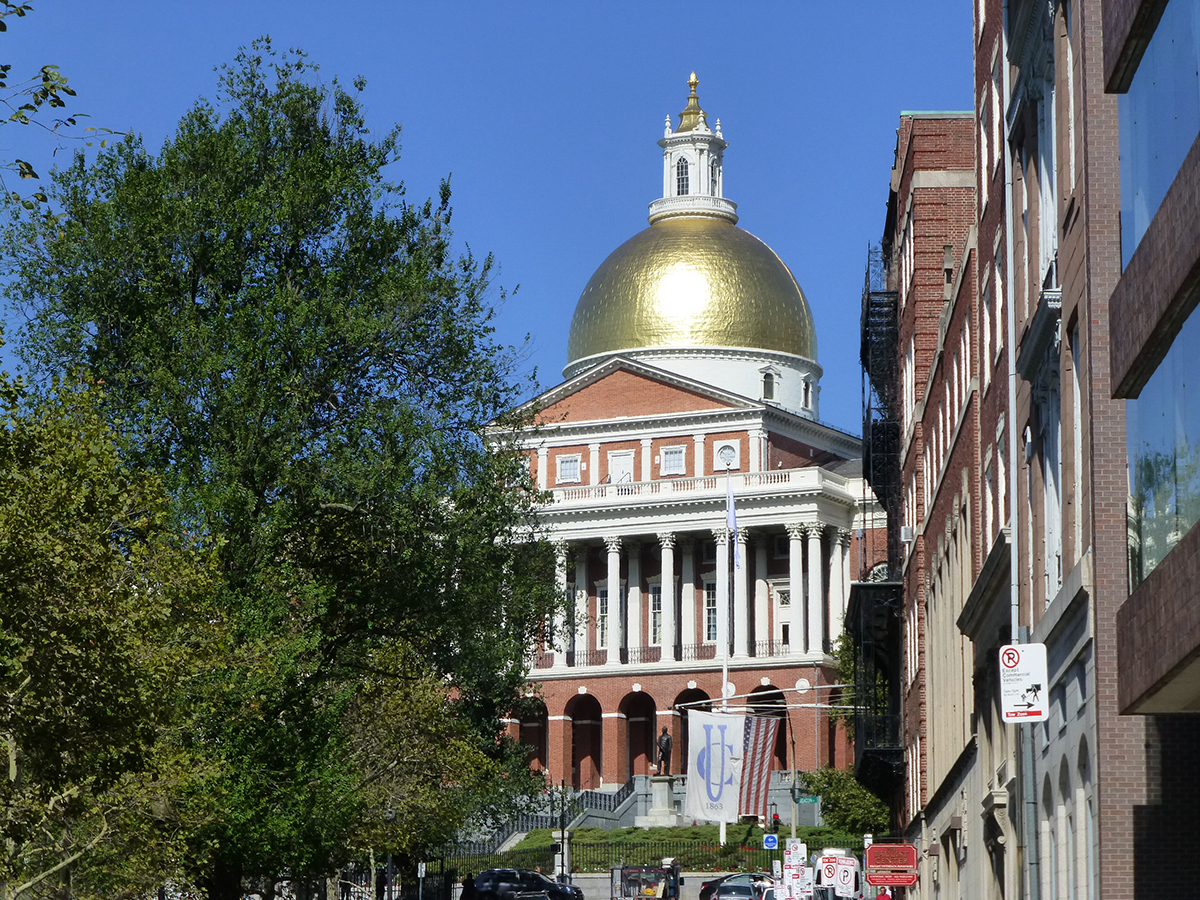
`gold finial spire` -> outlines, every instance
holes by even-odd
[[[698,78],[693,70],[688,81],[690,92],[685,108],[680,114],[680,125],[675,129],[675,133],[692,131],[702,127],[707,129],[706,120],[706,114],[700,107],[696,90],[698,83]]]

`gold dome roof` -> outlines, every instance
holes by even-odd
[[[583,291],[573,316],[568,343],[568,364],[592,356],[646,348],[730,347],[781,352],[817,361],[816,332],[808,303],[790,270],[764,242],[727,221],[711,217],[687,217],[660,220],[621,245],[598,268]]]

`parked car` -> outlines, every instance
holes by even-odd
[[[511,900],[517,896],[539,894],[547,897],[551,900],[584,900],[583,892],[576,886],[557,882],[539,873],[520,869],[489,869],[478,874],[475,879],[475,886],[481,900]]]
[[[699,900],[714,900],[718,887],[725,885],[750,885],[753,893],[741,895],[751,897],[755,900],[761,900],[763,894],[766,890],[774,885],[773,877],[768,873],[762,872],[752,872],[750,873],[739,873],[725,876],[705,882],[701,886],[699,894]]]

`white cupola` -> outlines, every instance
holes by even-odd
[[[738,220],[735,204],[723,198],[723,152],[727,145],[722,137],[719,119],[715,131],[708,127],[706,112],[700,107],[696,89],[699,81],[693,71],[688,81],[690,92],[685,109],[679,114],[679,126],[671,130],[671,116],[666,117],[664,137],[658,142],[663,149],[663,196],[649,205],[649,220],[651,224],[667,218],[697,216],[723,219],[735,224]]]

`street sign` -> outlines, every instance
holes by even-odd
[[[778,836],[770,833],[765,833],[763,836],[763,848],[766,850],[777,850],[779,845],[778,842]]]
[[[836,882],[837,864],[838,857],[834,856],[822,856],[819,865],[822,885],[834,885]]]
[[[802,804],[807,803],[819,803],[820,797],[815,795],[809,795],[805,796],[796,797],[794,802]]]
[[[914,871],[902,872],[879,872],[867,871],[866,876],[866,883],[872,886],[907,887],[912,887],[916,885],[918,880],[918,873]]]
[[[871,870],[879,869],[892,870],[916,870],[918,854],[915,846],[907,843],[892,843],[884,844],[872,843],[866,850],[866,869]]]
[[[418,878],[424,878],[426,874],[426,864],[423,860],[417,863],[417,870]]]
[[[855,892],[855,878],[857,863],[855,857],[842,857],[837,857],[835,891],[835,895],[841,897],[852,897]]]
[[[1045,644],[1028,643],[1001,646],[999,653],[1000,693],[1002,717],[1005,722],[1033,722],[1045,720],[1050,715],[1047,693],[1048,670]]]

